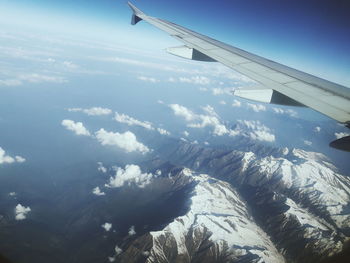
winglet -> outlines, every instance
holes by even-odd
[[[136,25],[138,22],[142,20],[142,18],[140,16],[144,15],[144,13],[136,7],[130,2],[128,2],[129,7],[131,8],[133,12],[131,22],[132,25]]]

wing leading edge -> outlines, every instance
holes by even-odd
[[[134,25],[143,20],[169,34],[186,45],[167,49],[169,53],[189,59],[204,61],[217,61],[256,81],[266,88],[265,93],[258,89],[257,92],[241,90],[234,91],[234,95],[270,103],[289,105],[303,105],[311,108],[350,127],[350,89],[340,85],[286,66],[240,49],[226,44],[165,20],[149,16],[145,14],[128,1],[128,4],[133,12],[131,24]]]

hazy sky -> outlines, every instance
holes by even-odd
[[[350,3],[345,0],[312,0],[304,1],[256,0],[188,1],[134,0],[133,3],[148,14],[166,19],[217,39],[288,65],[345,85],[350,87],[350,19],[348,15],[350,11]],[[78,0],[74,1],[62,0],[58,1],[50,0],[0,0],[2,12],[0,22],[27,24],[34,23],[39,26],[46,26],[63,27],[63,30],[71,31],[78,27],[81,32],[87,31],[99,33],[104,35],[119,34],[126,38],[135,37],[140,34],[140,44],[144,41],[151,43],[157,37],[157,44],[168,41],[168,37],[150,26],[143,24],[136,29],[130,26],[130,11],[125,1],[117,0]],[[112,32],[118,29],[121,33]]]

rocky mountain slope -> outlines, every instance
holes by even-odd
[[[295,149],[275,149],[266,155],[261,152],[232,151],[213,149],[189,143],[181,142],[160,152],[163,159],[169,160],[176,165],[191,168],[183,170],[175,176],[191,178],[195,185],[188,200],[188,210],[184,215],[178,217],[158,231],[151,232],[135,240],[121,257],[122,262],[126,262],[131,248],[135,249],[135,244],[141,244],[140,240],[147,239],[147,251],[138,250],[143,262],[305,262],[318,262],[341,252],[350,235],[350,179],[338,173],[335,167],[321,154]]]

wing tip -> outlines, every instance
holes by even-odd
[[[134,25],[135,25],[143,19],[139,16],[144,14],[143,13],[141,10],[140,10],[129,1],[127,3],[129,7],[130,7],[133,12],[131,20],[131,24]]]

